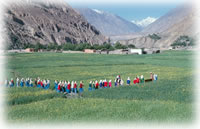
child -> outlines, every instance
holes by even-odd
[[[35,83],[35,87],[37,87],[37,78],[35,78],[35,82],[33,83]]]
[[[135,86],[137,84],[137,80],[138,79],[134,78],[133,83]]]
[[[22,78],[20,82],[20,86],[23,87],[24,85],[24,79]]]
[[[141,83],[140,82],[139,76],[136,77],[137,83]]]
[[[46,80],[43,80],[42,83],[43,83],[43,87],[41,87],[45,89],[46,85]]]
[[[128,77],[127,80],[127,85],[130,86],[130,77]]]
[[[89,82],[89,86],[88,90],[91,91],[92,89],[92,81]]]
[[[74,91],[74,81],[72,81],[71,88],[71,93],[75,92]]]
[[[68,81],[67,89],[67,93],[70,93],[71,87],[70,81]]]
[[[19,78],[17,76],[16,82],[16,86],[19,87]]]
[[[50,81],[51,80],[47,79],[47,85],[46,89],[49,89],[50,85]]]
[[[33,82],[31,78],[30,80],[30,85],[29,83],[30,87],[33,87]]]
[[[61,90],[64,94],[65,91],[65,88],[64,81],[62,81],[61,86]]]
[[[29,87],[28,80],[28,78],[26,78],[25,83],[26,86]]]
[[[80,85],[79,92],[81,97],[83,92],[84,91],[83,87],[84,85],[82,81],[80,81]]]
[[[124,82],[121,78],[121,86],[124,86]]]
[[[58,84],[57,92],[60,92],[61,90],[61,80]]]
[[[14,81],[12,77],[11,80],[11,87],[14,87]]]
[[[95,85],[95,89],[98,89],[99,85],[98,81],[96,79]]]
[[[93,80],[92,85],[92,90],[95,90],[95,82]]]
[[[144,76],[142,74],[140,78],[140,83],[144,83]]]
[[[117,85],[120,86],[121,84],[121,79],[118,79],[117,81]]]
[[[54,86],[54,87],[56,90],[57,92],[58,84],[57,79],[56,81],[55,79]]]
[[[4,83],[4,84],[7,88],[8,84],[8,79],[6,79]]]
[[[74,85],[74,93],[77,93],[77,84],[75,80]]]
[[[43,88],[44,87],[43,80],[41,80],[40,83],[40,88]]]
[[[154,82],[156,82],[158,78],[156,73],[155,75],[154,73],[153,79],[154,77]]]
[[[67,88],[68,84],[66,80],[65,79],[64,85],[66,93],[67,92]]]
[[[108,84],[108,83],[105,78],[104,87],[105,88],[107,88]]]
[[[99,85],[101,89],[103,86],[102,80],[101,79]]]
[[[115,88],[117,85],[117,79],[115,79]]]
[[[105,80],[103,80],[103,88],[105,88]]]
[[[11,81],[8,82],[10,88],[11,86],[12,88],[11,84],[12,85]]]
[[[37,83],[37,87],[40,88],[41,86],[40,79],[38,79]]]
[[[109,87],[111,88],[112,87],[112,83],[110,79],[109,81]]]

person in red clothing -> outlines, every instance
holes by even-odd
[[[80,81],[80,85],[79,90],[80,96],[82,96],[82,92],[84,91],[83,87],[84,85],[82,81]]]
[[[60,92],[61,90],[61,82],[59,82],[57,90],[57,92]]]
[[[137,80],[138,79],[134,78],[133,83],[135,86],[137,84]]]
[[[77,93],[77,84],[75,80],[74,85],[74,93]]]
[[[137,81],[135,82],[140,83],[140,80],[138,76],[136,78]]]
[[[104,88],[107,88],[108,84],[108,83],[105,78],[104,84]]]
[[[44,87],[43,82],[41,79],[40,84],[41,88],[43,88]]]
[[[68,82],[67,89],[67,93],[70,93],[71,87],[71,85],[69,81]]]
[[[99,84],[97,80],[96,79],[95,85],[95,89],[98,89]]]

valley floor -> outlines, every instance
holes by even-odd
[[[135,122],[141,121],[154,122],[190,122],[194,119],[193,109],[194,73],[193,61],[194,53],[191,51],[167,51],[160,54],[144,55],[107,55],[85,54],[44,53],[34,53],[28,54],[22,53],[16,54],[8,54],[7,71],[8,78],[26,77],[46,79],[47,78],[51,80],[51,85],[49,90],[45,90],[37,88],[26,87],[22,88],[6,88],[6,98],[7,106],[5,107],[7,115],[7,120],[11,122],[53,122],[57,123],[63,121],[67,122],[84,121],[96,122],[100,121],[107,122],[117,121],[124,122],[134,121]],[[53,90],[55,79],[60,80],[67,80],[84,81],[84,92],[82,98],[76,98],[68,99],[64,98],[62,94],[57,93]],[[114,82],[112,88],[100,89],[88,92],[88,85],[90,80],[101,80],[105,79],[114,81],[114,78],[120,74],[125,83],[129,76],[131,79],[131,86],[114,87]],[[155,72],[158,76],[158,81],[133,86],[132,80],[137,75],[144,75],[145,79],[150,78],[150,72]]]

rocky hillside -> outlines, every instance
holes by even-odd
[[[125,44],[134,44],[136,47],[141,48],[157,48],[164,49],[169,48],[172,43],[181,36],[186,35],[191,37],[195,37],[197,33],[195,30],[195,22],[197,17],[195,14],[195,13],[194,9],[190,8],[191,9],[186,11],[186,12],[188,11],[187,15],[177,21],[170,21],[169,18],[166,17],[166,21],[168,18],[168,22],[172,25],[167,24],[166,26],[169,26],[166,28],[167,27],[160,28],[161,30],[165,28],[165,30],[161,31],[157,31],[154,33],[153,33],[154,31],[148,33],[144,36],[139,37],[130,39],[128,40],[123,40],[119,41],[120,43]],[[184,7],[185,8],[182,8],[183,13],[185,9],[189,9],[189,7]],[[152,26],[157,26],[156,25],[156,22],[152,24],[155,24]],[[174,20],[176,19],[172,19],[170,20]],[[160,18],[163,19],[163,17]],[[158,21],[160,21],[159,18]],[[170,23],[174,22],[173,23],[173,24]],[[158,27],[159,25],[159,24],[157,25]],[[151,26],[153,25],[149,25]]]
[[[101,32],[105,35],[108,36],[118,35],[135,34],[133,33],[137,32],[141,31],[141,28],[136,25],[135,24],[124,19],[116,15],[106,12],[95,9],[83,8],[78,8],[75,10],[78,10],[88,21],[90,23],[93,25]]]
[[[12,3],[7,7],[7,11],[5,15],[6,25],[8,34],[10,37],[10,44],[11,48],[20,48],[27,44],[34,44],[38,43],[44,44],[55,43],[60,45],[61,44],[69,42],[76,44],[77,43],[84,43],[86,42],[92,44],[102,44],[107,41],[105,37],[93,26],[86,21],[83,16],[82,16],[73,9],[63,1],[62,3],[58,2],[59,3],[32,2],[34,1],[28,2],[24,1],[22,2]]]

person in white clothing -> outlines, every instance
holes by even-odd
[[[16,86],[19,87],[19,78],[17,76],[16,82]]]
[[[75,92],[74,91],[74,81],[72,81],[71,84],[71,93]]]

